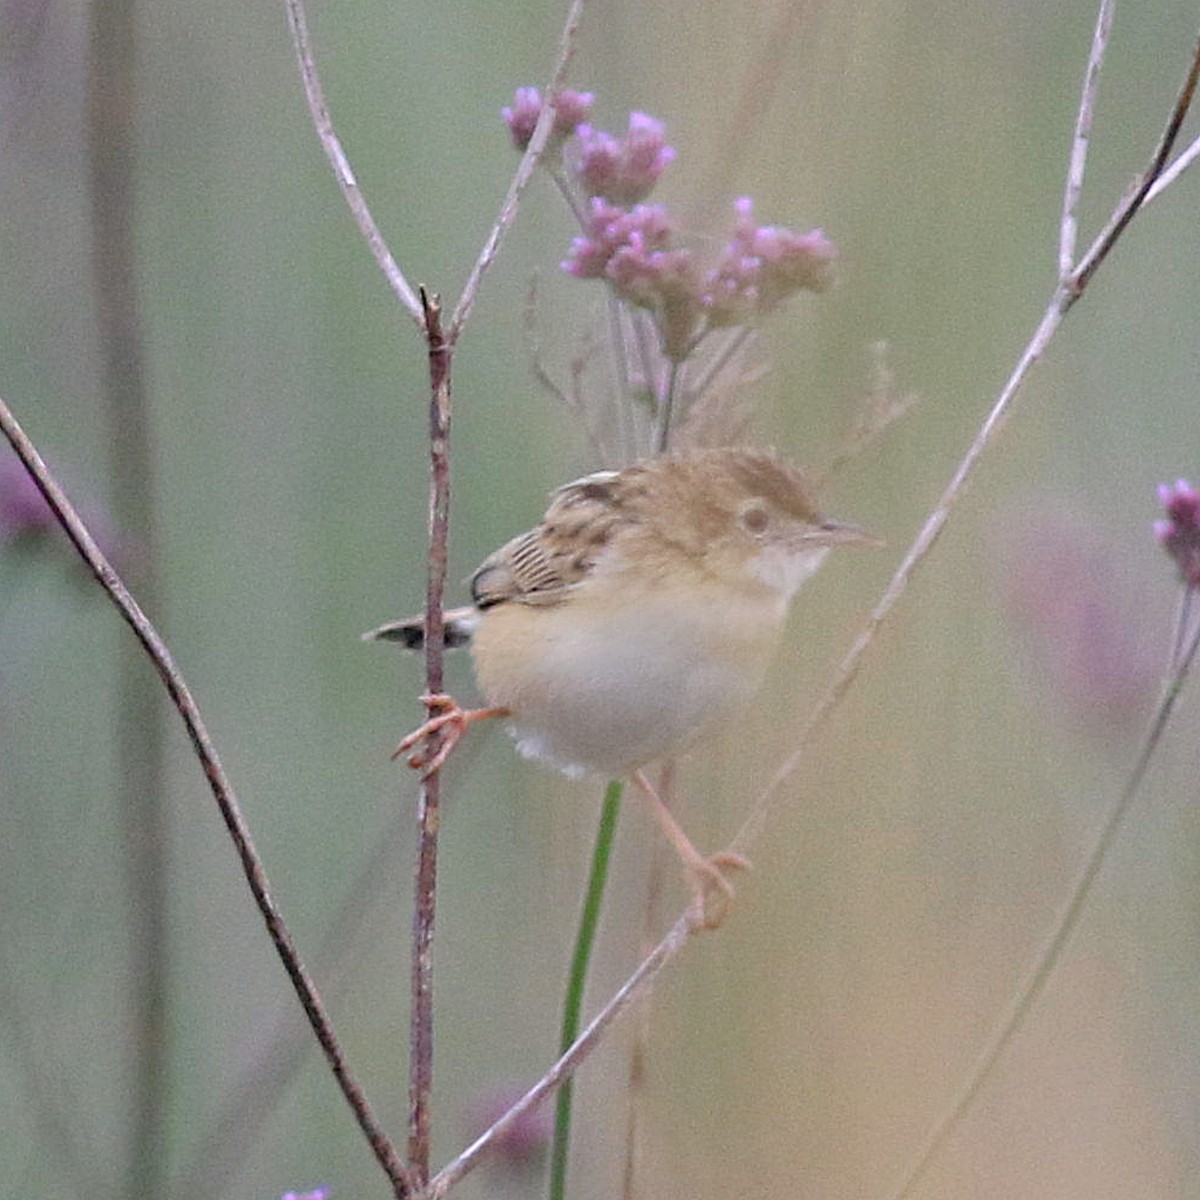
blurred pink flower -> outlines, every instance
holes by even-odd
[[[1076,713],[1105,726],[1121,726],[1137,721],[1157,686],[1161,662],[1149,647],[1145,626],[1136,619],[1142,608],[1131,580],[1122,576],[1122,560],[1109,541],[1087,526],[1054,512],[1058,505],[1051,500],[1035,515],[1022,514],[1010,519],[998,566],[998,580],[1002,597],[1036,667],[1040,679],[1051,685]]]
[[[561,264],[564,271],[578,278],[604,278],[623,299],[657,314],[665,354],[674,361],[684,357],[691,347],[698,314],[696,269],[691,251],[670,247],[674,227],[663,206],[638,205],[628,211],[598,198],[592,199],[584,237],[573,239],[568,259]]]
[[[724,326],[747,323],[768,313],[797,291],[804,289],[820,292],[827,288],[832,278],[832,265],[837,255],[836,248],[819,229],[800,235],[782,227],[756,225],[753,214],[753,201],[748,197],[742,197],[734,202],[735,220],[733,233],[716,266],[705,275],[701,302],[711,325]]]
[[[543,1106],[522,1115],[511,1127],[492,1144],[490,1151],[493,1160],[513,1168],[522,1169],[538,1165],[550,1143],[553,1127],[551,1106]],[[477,1098],[469,1107],[466,1117],[469,1138],[475,1139],[498,1120],[524,1095],[525,1089],[518,1084],[496,1087]]]
[[[583,226],[583,235],[573,239],[561,269],[579,279],[603,279],[620,299],[653,313],[662,353],[669,362],[682,363],[712,330],[755,323],[798,290],[822,291],[830,284],[837,247],[818,229],[803,233],[755,223],[752,199],[742,197],[735,202],[732,235],[717,259],[706,264],[689,245],[679,245],[676,226],[664,206],[642,204],[677,154],[666,142],[663,123],[643,112],[632,112],[623,138],[580,122],[575,128],[576,142],[565,158],[588,202],[585,210],[567,180],[555,175]],[[534,89],[520,89],[515,107],[504,111],[515,137],[527,137],[542,103]]]
[[[1159,502],[1166,512],[1167,517],[1155,521],[1153,528],[1157,539],[1176,564],[1184,582],[1192,587],[1200,587],[1200,492],[1181,478],[1173,485],[1160,485],[1157,492]]]
[[[677,158],[676,150],[665,143],[665,125],[646,113],[631,112],[627,131],[623,139],[581,123],[576,130],[578,145],[575,172],[586,195],[601,198],[613,204],[629,207],[645,199],[653,189],[665,170]]]
[[[513,106],[502,107],[501,113],[509,129],[514,147],[523,152],[528,146],[544,105],[540,91],[534,87],[523,87],[516,90]],[[551,149],[557,148],[587,119],[594,97],[591,93],[563,89],[556,97],[554,123],[549,144]]]
[[[35,482],[16,455],[5,454],[0,460],[0,541],[11,542],[23,536],[37,536],[56,526],[56,518]]]
[[[664,206],[637,205],[631,211],[595,197],[591,202],[585,224],[585,235],[572,240],[568,258],[561,264],[564,271],[578,278],[603,278],[613,257],[622,250],[633,250],[635,256],[650,264],[653,255],[666,254],[674,228]]]
[[[0,459],[0,549],[22,540],[39,541],[58,526],[58,521],[35,482],[15,455],[3,455]],[[80,515],[102,552],[120,569],[129,563],[136,548],[129,539],[119,536],[111,518],[105,509],[85,497],[75,502]]]

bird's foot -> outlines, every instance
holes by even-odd
[[[693,861],[688,862],[685,868],[689,886],[694,894],[687,913],[690,927],[693,931],[714,930],[720,927],[726,918],[736,894],[735,888],[727,876],[727,871],[752,869],[750,861],[741,855],[731,852],[721,852],[708,857],[699,856]]]
[[[463,709],[454,698],[444,693],[424,694],[421,699],[431,714],[426,722],[403,738],[391,755],[393,760],[412,750],[407,760],[409,766],[422,772],[422,776],[426,777],[440,769],[470,726],[480,721],[509,715],[509,710],[502,707]],[[435,753],[430,754],[425,742],[432,736],[440,733],[441,737]]]

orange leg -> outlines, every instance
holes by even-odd
[[[425,776],[440,769],[468,728],[473,724],[487,719],[510,716],[510,711],[503,707],[464,709],[448,694],[425,694],[421,698],[432,715],[426,722],[403,739],[390,756],[394,759],[417,746],[435,732],[442,732],[442,742],[435,754],[430,758],[424,749],[416,750],[408,759],[408,766],[421,770]]]
[[[725,852],[707,857],[697,850],[643,771],[639,769],[632,773],[632,779],[649,801],[652,813],[683,862],[689,885],[693,893],[693,902],[689,909],[689,915],[693,928],[717,929],[723,922],[736,893],[723,870],[748,869],[751,865],[747,859],[735,853]]]

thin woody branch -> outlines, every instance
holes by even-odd
[[[573,53],[585,0],[573,0],[564,29],[557,65],[547,93],[550,98],[515,175],[497,219],[463,289],[448,330],[443,330],[440,301],[421,288],[419,300],[396,264],[369,211],[331,120],[316,68],[302,0],[284,0],[312,119],[339,185],[361,231],[395,295],[423,331],[427,343],[430,375],[430,516],[425,630],[426,694],[433,695],[443,691],[444,603],[450,494],[449,445],[451,409],[451,363],[453,346],[468,318],[482,280],[516,214],[519,202],[554,126],[553,96],[560,88]],[[408,1155],[411,1172],[419,1187],[428,1178],[433,1050],[433,973],[432,950],[436,911],[437,842],[440,804],[440,773],[435,767],[422,781],[418,810],[419,844],[413,919],[409,1072],[410,1076]],[[428,742],[428,758],[435,762],[442,734],[434,731]]]
[[[1064,192],[1059,248],[1059,278],[1065,280],[1073,268],[1077,233],[1077,209],[1084,177],[1099,78],[1111,31],[1115,0],[1102,0],[1098,13],[1089,60],[1087,65],[1075,127]]]
[[[411,976],[408,1162],[419,1187],[425,1184],[429,1170],[433,1056],[433,966],[432,953],[436,911],[437,860],[441,771],[436,765],[422,779],[418,810],[419,842],[415,890]],[[424,641],[427,697],[443,692],[444,600],[449,531],[451,398],[450,381],[452,350],[442,332],[440,299],[422,290],[430,379],[429,435],[430,466],[429,539]],[[426,752],[435,765],[444,734],[436,729],[427,740]]]
[[[1155,199],[1170,186],[1200,158],[1200,137],[1197,137],[1159,176],[1148,191],[1143,202],[1143,208]]]
[[[377,1159],[388,1176],[399,1198],[411,1194],[409,1175],[374,1116],[364,1092],[350,1070],[321,999],[301,959],[282,916],[271,896],[269,882],[236,796],[190,690],[170,651],[98,545],[4,401],[0,398],[0,428],[34,480],[69,539],[149,656],[184,724],[239,857],[251,891],[270,936],[335,1077]]]
[[[443,330],[440,301],[421,288],[419,300],[396,264],[370,212],[329,115],[309,37],[303,0],[284,0],[313,123],[350,211],[398,300],[422,330],[427,343],[430,375],[430,515],[425,634],[427,695],[442,692],[444,635],[443,607],[450,500],[449,443],[451,407],[450,377],[453,346],[468,318],[484,274],[497,255],[503,237],[516,215],[519,201],[553,129],[553,97],[561,86],[573,54],[585,0],[573,0],[563,31],[556,68],[547,92],[550,98],[512,182],[497,219],[463,289],[448,330]],[[415,888],[411,977],[412,1001],[410,1021],[410,1089],[408,1155],[413,1178],[421,1185],[428,1175],[433,1042],[433,999],[432,948],[436,910],[437,841],[440,803],[440,772],[434,768],[422,781],[418,810],[419,846]],[[429,739],[428,758],[435,761],[442,735],[436,731]]]
[[[625,983],[600,1010],[572,1045],[525,1095],[457,1157],[438,1172],[419,1196],[419,1200],[440,1200],[458,1182],[478,1164],[483,1153],[527,1113],[539,1105],[571,1076],[596,1048],[610,1027],[647,989],[660,972],[678,953],[688,941],[693,931],[688,916],[684,915],[671,928],[659,943],[643,960]]]
[[[394,295],[419,327],[423,327],[423,316],[420,302],[395,260],[371,213],[331,119],[318,73],[309,35],[303,0],[284,0],[299,67],[313,123],[338,185],[359,229]]]
[[[469,317],[483,276],[497,256],[502,239],[515,218],[521,195],[531,178],[553,129],[555,117],[554,104],[576,50],[576,44],[586,0],[572,0],[560,41],[559,56],[550,82],[544,92],[547,102],[540,116],[529,144],[523,155],[494,225],[473,267],[451,318],[447,338],[451,345],[456,343]]]
[[[1190,66],[1149,164],[1132,189],[1118,205],[1107,223],[1069,277],[1070,296],[1068,307],[1085,289],[1091,277],[1103,262],[1127,226],[1144,205],[1151,190],[1166,168],[1170,155],[1193,100],[1200,75],[1200,35],[1198,35]]]

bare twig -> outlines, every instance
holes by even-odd
[[[551,80],[543,93],[547,101],[513,179],[498,216],[463,289],[447,329],[443,333],[440,302],[422,289],[423,324],[428,345],[431,389],[430,426],[431,475],[428,574],[425,622],[426,694],[442,692],[442,659],[444,646],[443,601],[446,567],[450,492],[449,443],[451,417],[450,377],[453,348],[469,317],[483,277],[496,256],[505,233],[516,217],[520,196],[529,182],[554,126],[554,102],[572,58],[586,0],[573,0],[563,29],[559,57]],[[419,1186],[425,1184],[429,1170],[433,1053],[433,971],[432,948],[436,908],[437,838],[439,822],[440,773],[436,768],[423,779],[419,807],[419,853],[413,918],[412,997],[410,1020],[410,1087],[408,1160]],[[441,737],[436,733],[427,745],[428,758],[435,761]]]
[[[272,899],[266,874],[234,792],[190,690],[164,642],[101,550],[9,409],[0,398],[0,429],[24,464],[70,540],[149,656],[184,724],[242,864],[243,871],[270,936],[335,1077],[375,1155],[400,1198],[411,1194],[408,1174],[374,1116],[362,1088],[351,1073],[316,987],[302,962],[282,916]]]
[[[528,1112],[535,1108],[569,1077],[595,1049],[608,1029],[649,986],[661,970],[686,944],[692,931],[686,915],[678,920],[622,986],[595,1016],[565,1054],[561,1056],[537,1083],[495,1123],[434,1177],[418,1200],[438,1200],[478,1164],[482,1154]]]
[[[576,42],[586,0],[572,0],[560,41],[559,57],[550,82],[543,92],[546,101],[529,144],[522,158],[491,232],[474,265],[455,308],[446,336],[451,347],[456,343],[470,314],[482,277],[495,259],[504,235],[516,216],[520,197],[533,174],[552,130],[554,121],[553,105],[575,52]]]
[[[187,1163],[174,1177],[165,1196],[217,1199],[228,1192],[238,1173],[250,1160],[251,1152],[264,1126],[273,1119],[286,1095],[288,1085],[306,1062],[312,1049],[312,1037],[292,1002],[284,995],[264,1025],[264,1033],[254,1038],[254,1053],[238,1064],[236,1075],[223,1088],[214,1114],[194,1122],[198,1132]],[[367,946],[359,936],[369,912],[383,902],[403,835],[407,834],[410,814],[397,807],[385,827],[377,834],[361,867],[343,888],[341,900],[311,959],[314,974],[325,980],[325,992],[336,1000],[352,981],[351,952],[366,953]],[[0,999],[3,975],[0,971]]]
[[[774,794],[802,763],[816,732],[833,713],[858,674],[862,659],[881,624],[886,620],[902,596],[912,575],[933,547],[982,456],[989,447],[1030,369],[1041,357],[1065,315],[1066,288],[1058,288],[1034,334],[951,479],[849,649],[834,672],[832,680],[798,732],[795,747],[762,790],[731,844],[734,852],[744,852],[756,840],[764,824]]]
[[[419,301],[397,267],[367,207],[331,121],[316,70],[302,0],[285,0],[299,65],[315,127],[347,203],[395,295],[424,332],[427,341],[431,387],[430,420],[431,472],[430,495],[430,526],[425,637],[427,694],[441,693],[443,682],[443,600],[446,569],[449,504],[450,367],[453,347],[469,316],[483,276],[497,255],[503,236],[515,217],[520,196],[530,178],[554,126],[553,103],[573,54],[585,0],[573,0],[562,36],[558,63],[545,93],[548,101],[512,182],[497,219],[463,289],[448,329],[443,333],[440,301],[421,290]],[[410,1097],[408,1153],[412,1174],[419,1187],[428,1176],[433,1042],[432,1005],[432,947],[436,910],[437,839],[440,802],[440,774],[434,769],[422,782],[418,815],[420,830],[413,919],[412,1004],[410,1023]],[[428,757],[436,757],[440,734],[430,737]]]
[[[1025,1022],[1076,929],[1101,868],[1132,806],[1183,686],[1200,641],[1200,625],[1196,626],[1179,654],[1150,723],[1133,770],[1105,820],[1071,890],[1061,906],[1049,935],[1022,983],[991,1032],[954,1100],[929,1132],[920,1153],[897,1187],[888,1194],[888,1200],[904,1200],[909,1197],[955,1129],[960,1125],[1004,1051]],[[1182,635],[1187,616],[1181,609],[1181,622],[1176,640]]]
[[[1071,303],[1081,294],[1095,271],[1105,259],[1121,234],[1146,201],[1149,192],[1163,173],[1178,135],[1192,102],[1200,75],[1200,39],[1193,51],[1190,67],[1148,166],[1133,187],[1115,209],[1108,222],[1069,277]]]
[[[396,298],[418,326],[423,328],[423,317],[420,302],[393,257],[370,211],[331,119],[318,73],[309,35],[303,0],[284,0],[293,41],[313,123],[337,182],[357,225]]]
[[[1172,184],[1200,158],[1200,137],[1197,137],[1161,174],[1154,182],[1144,198],[1143,207],[1151,202]]]
[[[433,972],[432,949],[436,912],[436,888],[440,798],[440,770],[436,767],[422,779],[418,810],[419,842],[413,918],[409,1068],[410,1090],[408,1161],[417,1186],[423,1186],[428,1176],[429,1166],[433,1054]],[[453,353],[442,332],[440,299],[422,290],[431,389],[429,415],[430,465],[429,539],[424,641],[427,696],[443,692],[444,620],[444,594],[447,564],[450,491],[449,441],[451,425],[450,371]],[[437,730],[428,737],[426,753],[435,763],[443,734]]]
[[[419,300],[398,268],[369,211],[330,118],[315,65],[302,0],[285,0],[291,31],[313,121],[339,185],[361,231],[398,300],[422,330],[427,341],[431,385],[430,426],[431,461],[430,516],[425,641],[427,694],[442,691],[443,598],[446,567],[449,501],[450,368],[453,347],[470,314],[482,277],[497,255],[503,236],[515,217],[520,196],[532,175],[554,125],[553,103],[573,54],[585,0],[573,0],[564,28],[556,70],[545,92],[548,101],[512,182],[497,219],[465,285],[447,330],[443,331],[440,301],[422,289]],[[434,769],[422,782],[418,815],[420,830],[413,919],[412,1004],[410,1023],[410,1094],[408,1150],[412,1176],[420,1187],[428,1176],[433,1042],[432,1009],[432,946],[436,909],[437,838],[440,802],[440,774]],[[437,756],[440,733],[429,738],[428,757]]]
[[[1089,60],[1087,65],[1075,127],[1064,192],[1059,245],[1059,278],[1065,280],[1073,268],[1077,233],[1077,209],[1085,170],[1099,76],[1111,31],[1114,0],[1102,0],[1098,13]]]

